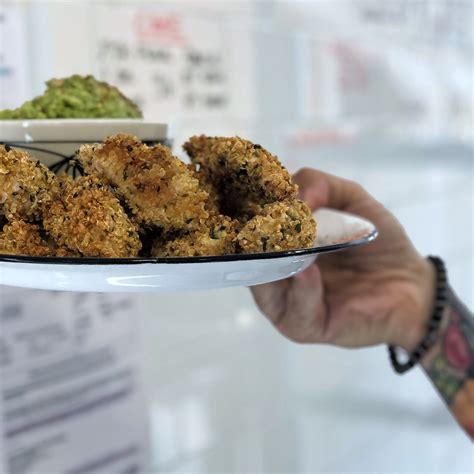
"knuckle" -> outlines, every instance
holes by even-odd
[[[352,190],[354,194],[361,194],[365,193],[365,189],[361,184],[357,182],[352,180],[348,180],[348,184]]]
[[[311,331],[309,331],[305,328],[300,327],[290,318],[286,315],[283,315],[280,319],[274,322],[274,325],[278,332],[288,339],[295,343],[302,345],[305,345],[320,342],[319,338]]]
[[[297,172],[295,175],[295,176],[300,177],[310,177],[316,174],[316,170],[313,169],[309,167],[304,167],[297,171]]]

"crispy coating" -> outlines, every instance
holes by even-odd
[[[0,145],[0,253],[40,256],[68,256],[113,258],[143,256],[165,257],[217,255],[277,251],[308,247],[314,243],[316,226],[310,210],[303,202],[296,200],[297,186],[291,183],[289,174],[275,157],[260,147],[240,138],[223,138],[193,137],[184,146],[193,161],[189,166],[173,156],[169,149],[160,145],[149,147],[133,136],[120,134],[108,138],[103,144],[82,146],[77,157],[89,175],[75,180],[67,176],[57,177],[41,164],[30,159],[26,153]]]
[[[265,205],[256,203],[252,201],[243,199],[238,200],[238,197],[232,196],[231,202],[239,202],[238,208],[234,207],[230,212],[238,219],[240,223],[244,224],[254,217],[262,213]]]
[[[119,198],[125,201],[136,221],[144,227],[159,227],[168,231],[191,228],[198,229],[209,215],[205,208],[205,204],[208,194],[200,189],[199,182],[184,163],[172,155],[170,149],[161,145],[149,147],[133,136],[124,134],[108,137],[102,145],[85,145],[81,147],[78,156],[87,173],[97,176],[102,181],[112,187]]]
[[[220,200],[220,196],[216,192],[212,184],[204,173],[199,173],[195,164],[192,163],[187,165],[194,178],[198,179],[200,189],[205,191],[208,195],[205,201],[205,208],[210,214],[219,214],[219,210],[221,206]]]
[[[141,247],[137,226],[132,223],[117,199],[107,187],[94,177],[82,177],[75,181],[68,177],[64,177],[59,180],[58,190],[51,204],[45,212],[43,224],[45,229],[58,244],[87,257],[102,257],[107,258],[136,257]]]
[[[207,174],[203,172],[198,172],[196,164],[191,164],[187,166],[192,170],[193,174],[199,181],[201,189],[205,190],[208,194],[208,197],[205,203],[206,208],[210,214],[220,214],[221,209],[226,213],[231,215],[244,223],[262,211],[263,205],[253,202],[247,198],[240,196],[229,189],[227,196],[228,200],[226,205],[226,199],[216,191]]]
[[[40,219],[44,205],[51,200],[51,190],[55,182],[55,175],[46,167],[39,162],[30,159],[28,153],[0,144],[0,215],[5,215],[9,221],[21,219],[28,221],[36,221]]]
[[[313,244],[316,236],[316,223],[309,208],[304,202],[297,200],[288,200],[272,203],[264,206],[262,213],[249,220],[240,231],[237,236],[237,246],[240,252],[247,253],[282,251],[308,247]]]
[[[0,254],[22,255],[33,256],[51,256],[56,254],[55,248],[41,237],[40,228],[38,225],[25,222],[21,220],[15,220],[10,223],[6,224],[0,232]]]
[[[156,238],[153,244],[151,252],[152,256],[157,257],[225,255],[235,253],[235,240],[237,232],[238,221],[233,220],[228,217],[220,215],[212,215],[202,229],[189,232],[181,232],[174,236],[169,236],[163,235]]]
[[[243,216],[247,219],[261,210],[258,206],[287,199],[296,198],[298,187],[292,183],[288,171],[282,166],[277,157],[271,154],[259,145],[237,137],[209,137],[202,135],[192,137],[183,147],[196,167],[198,175],[202,175],[199,181],[207,183],[211,186],[218,197],[221,212],[234,217]]]

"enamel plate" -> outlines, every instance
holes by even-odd
[[[318,224],[318,236],[313,247],[299,250],[261,254],[245,254],[210,257],[181,257],[150,259],[137,258],[123,259],[35,257],[0,255],[0,284],[26,288],[49,290],[83,292],[153,292],[221,288],[256,285],[287,278],[302,271],[314,262],[318,254],[341,250],[370,242],[376,238],[377,231],[374,225],[366,220],[349,214],[327,209],[321,209],[314,214]]]

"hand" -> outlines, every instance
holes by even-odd
[[[358,347],[386,343],[400,346],[411,352],[420,341],[426,330],[426,324],[431,314],[435,288],[435,271],[431,263],[422,257],[413,246],[401,225],[392,214],[356,183],[311,169],[302,169],[293,179],[299,184],[301,197],[313,209],[327,207],[349,212],[368,219],[375,224],[379,231],[379,236],[374,242],[346,251],[320,255],[315,264],[296,276],[282,281],[252,287],[254,298],[262,311],[282,334],[294,341],[308,343],[326,343],[349,347]]]

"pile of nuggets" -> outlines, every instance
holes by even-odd
[[[296,198],[298,187],[292,183],[288,172],[275,157],[258,145],[236,137],[230,138],[194,136],[183,146],[191,161],[188,165],[173,155],[170,149],[162,145],[148,146],[132,135],[119,134],[107,138],[102,144],[82,145],[75,158],[86,174],[76,179],[65,175],[57,176],[41,163],[32,159],[26,152],[0,145],[0,253],[13,255],[109,258],[203,256],[278,251],[309,247],[314,243],[316,224],[307,205]]]

